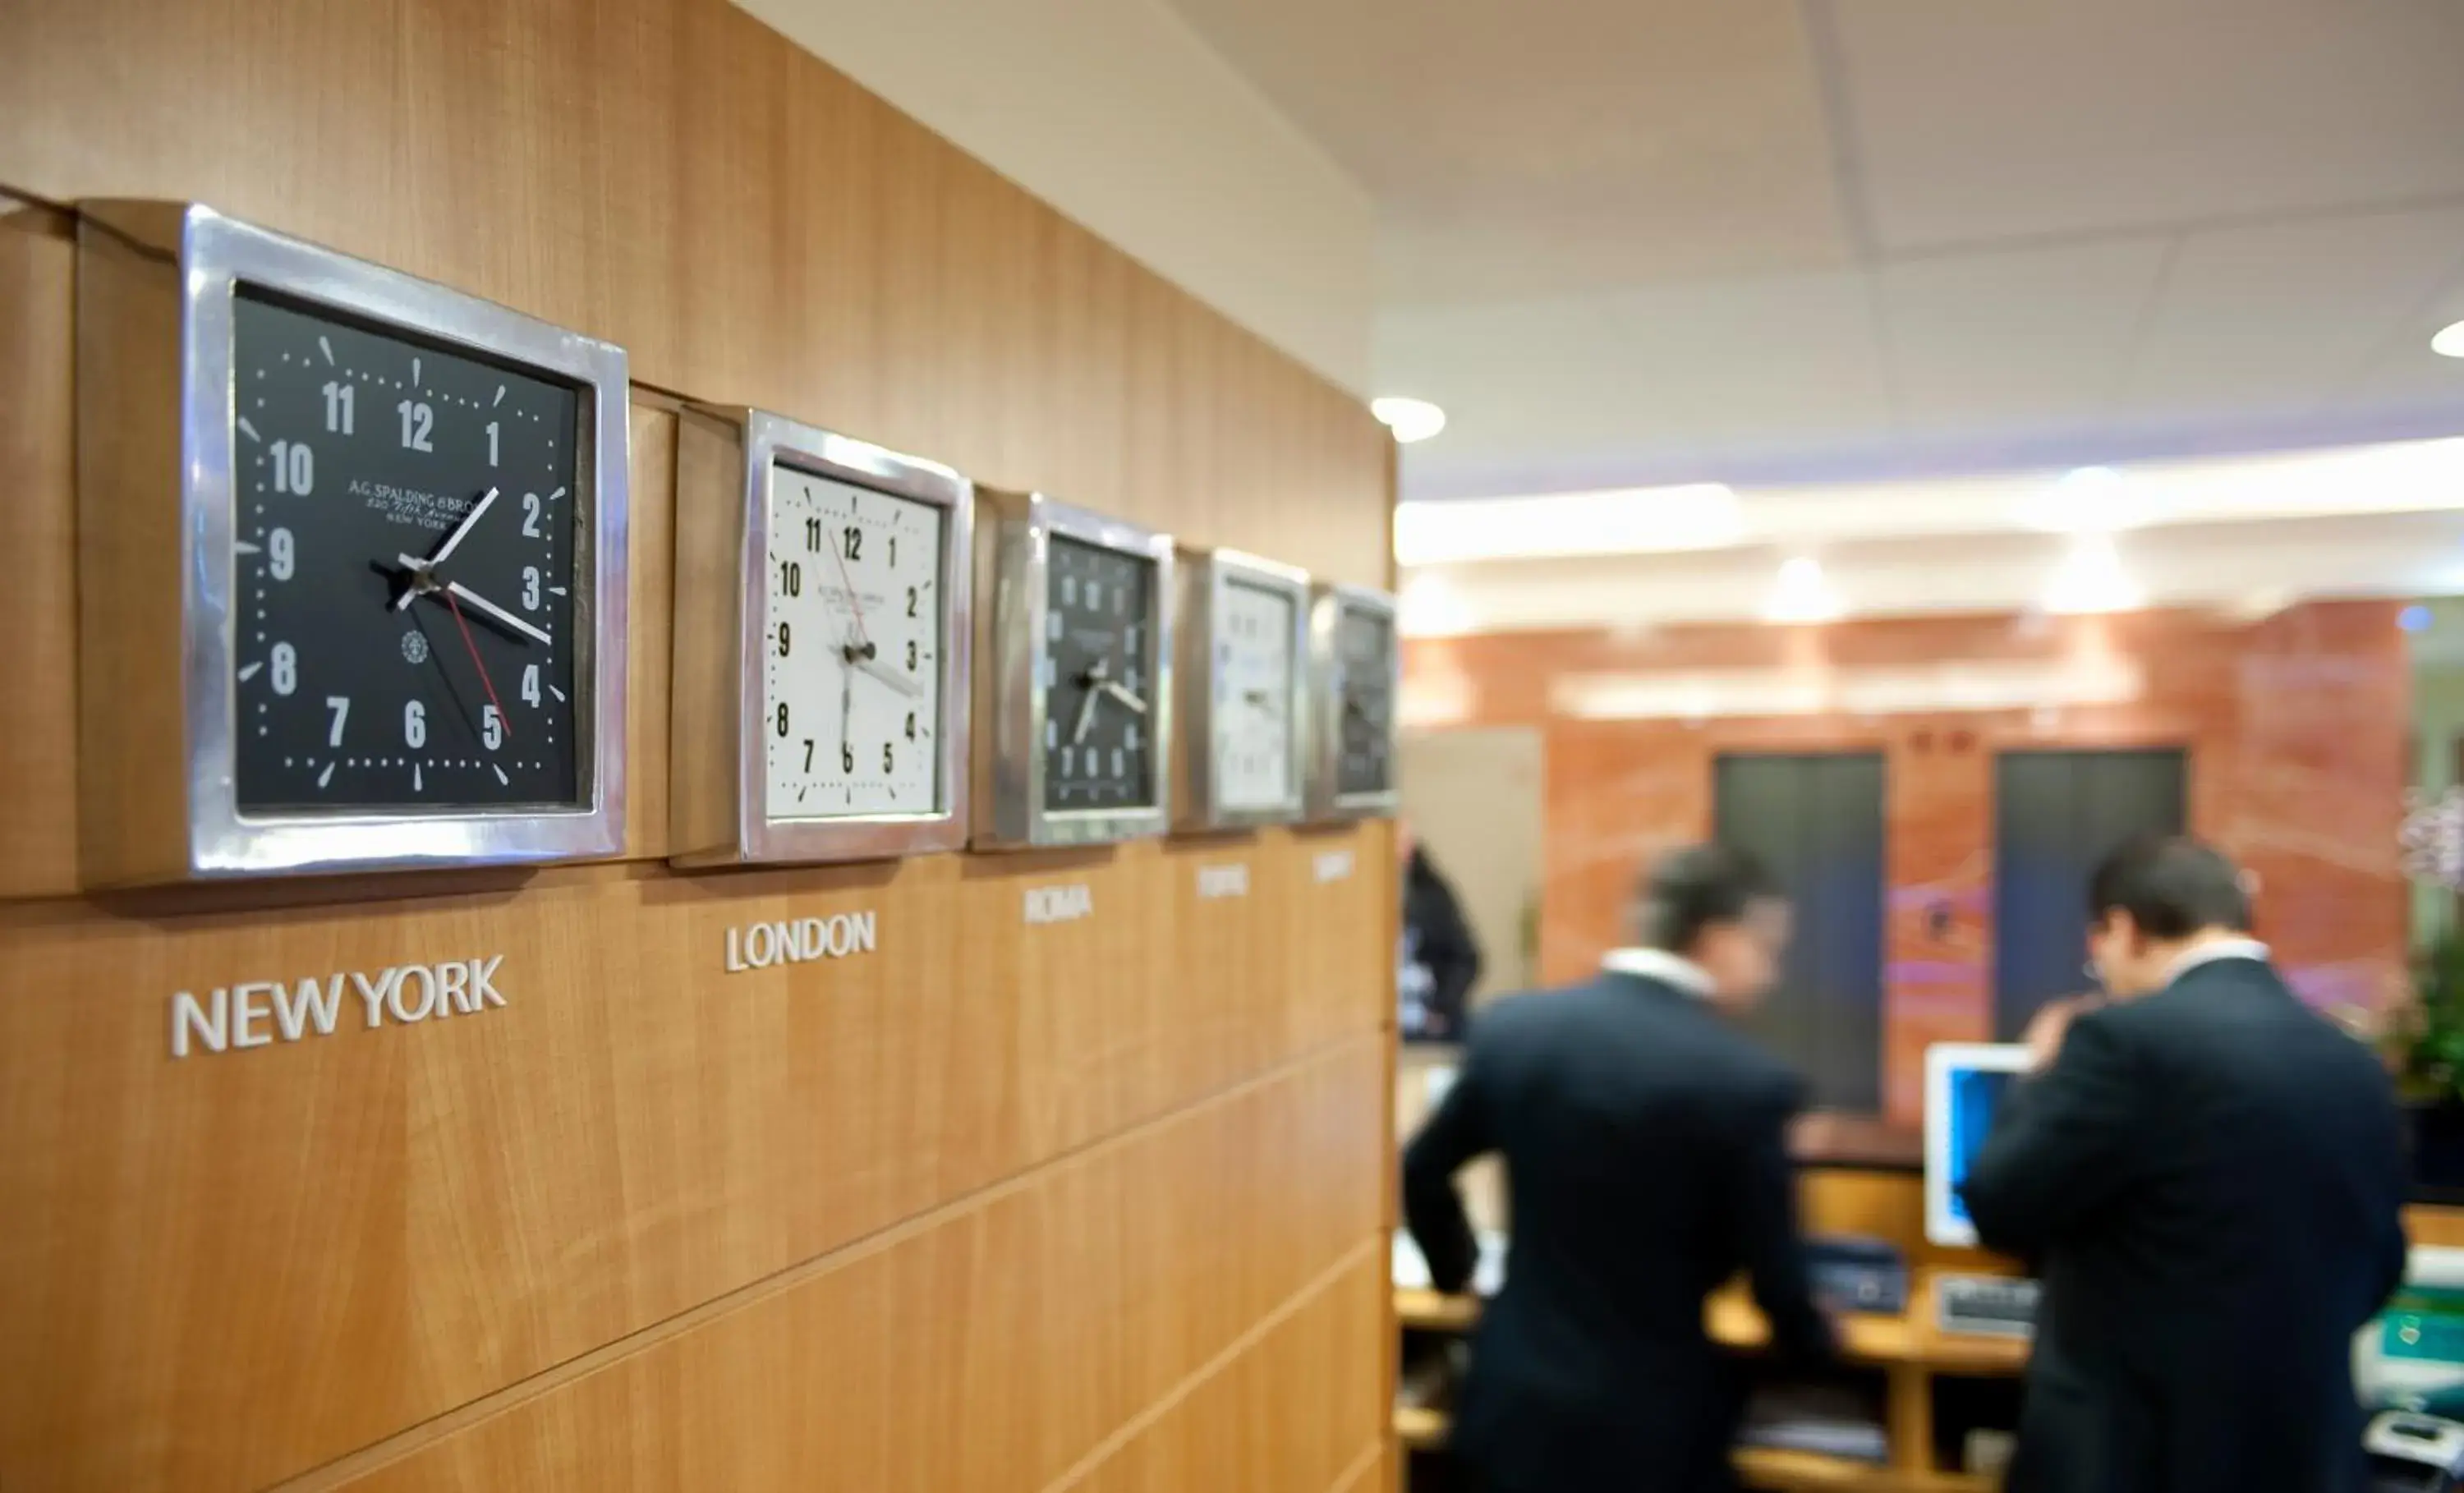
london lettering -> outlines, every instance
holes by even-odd
[[[725,972],[745,972],[782,964],[839,958],[873,952],[876,946],[876,913],[869,911],[849,914],[766,922],[726,930]]]

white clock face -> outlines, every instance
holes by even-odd
[[[763,734],[766,747],[766,813],[773,822],[939,812],[947,796],[937,771],[945,648],[941,632],[944,509],[780,466],[771,473],[765,582]]]
[[[1292,693],[1297,660],[1294,646],[1297,603],[1288,592],[1247,584],[1234,578],[1216,592],[1214,624],[1212,771],[1218,807],[1228,809],[1263,809],[1284,805],[1291,799]]]

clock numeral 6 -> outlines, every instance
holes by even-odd
[[[854,770],[854,757],[851,745],[843,744],[842,753],[843,772],[852,774]]]
[[[424,703],[418,700],[412,700],[406,703],[403,714],[404,738],[407,746],[414,750],[424,748],[427,740],[427,732]]]
[[[505,735],[505,722],[495,704],[482,706],[482,736],[485,746],[492,751],[501,747]]]

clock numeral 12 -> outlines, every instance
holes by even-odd
[[[402,445],[404,449],[427,452],[432,451],[431,433],[434,422],[433,410],[428,403],[405,400],[397,405],[402,426]]]

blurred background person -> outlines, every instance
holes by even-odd
[[[2019,1493],[2356,1493],[2366,1484],[2351,1364],[2353,1338],[2403,1279],[2408,1159],[2392,1086],[2376,1055],[2306,1007],[2279,978],[2250,929],[2245,886],[2225,855],[2189,837],[2152,836],[2127,843],[2098,867],[2089,888],[2089,948],[2104,998],[2048,1006],[2028,1031],[2036,1071],[2009,1093],[1966,1184],[1965,1197],[1985,1245],[2035,1262],[2045,1284],[2010,1488]]]
[[[1397,968],[1399,1031],[1404,1041],[1449,1043],[1461,1040],[1465,1025],[1467,998],[1482,970],[1481,953],[1453,889],[1440,872],[1407,821],[1397,820],[1394,835],[1401,867],[1403,911]]]
[[[1671,853],[1646,876],[1636,904],[1632,945],[1610,952],[1597,977],[1582,985],[1510,999],[1482,1011],[1458,1079],[1404,1157],[1404,1198],[1409,1225],[1439,1290],[1463,1290],[1477,1255],[1453,1177],[1469,1161],[1491,1151],[1504,1154],[1510,1200],[1510,1260],[1502,1292],[1482,1315],[1451,1444],[1484,1493],[1726,1489],[1743,1382],[1704,1332],[1705,1297],[1744,1268],[1781,1354],[1802,1360],[1827,1355],[1832,1335],[1811,1294],[1785,1135],[1804,1098],[1801,1080],[1732,1026],[1770,988],[1789,935],[1789,909],[1760,867],[1739,851],[1709,844]]]

